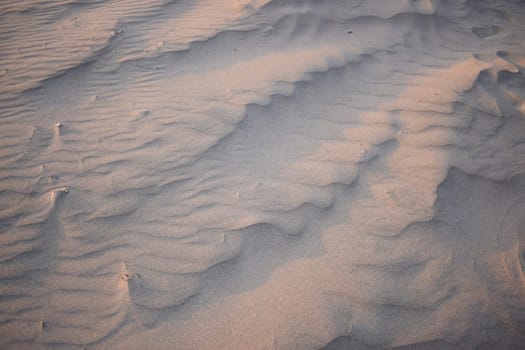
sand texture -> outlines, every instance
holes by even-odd
[[[0,0],[0,349],[336,350],[423,349],[525,349],[525,0]]]

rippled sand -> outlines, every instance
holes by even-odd
[[[525,1],[514,0],[82,0],[3,0],[0,4],[0,349],[324,349],[525,349]]]

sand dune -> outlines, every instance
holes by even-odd
[[[525,2],[516,0],[242,0],[6,1],[0,4],[0,348],[19,349],[521,349],[525,343]]]

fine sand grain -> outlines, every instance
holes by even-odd
[[[391,349],[525,349],[525,0],[1,0],[0,5],[0,347],[4,349],[346,350]]]

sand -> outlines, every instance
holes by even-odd
[[[525,1],[512,0],[126,0],[3,0],[0,4],[0,349],[306,349],[525,349]]]

